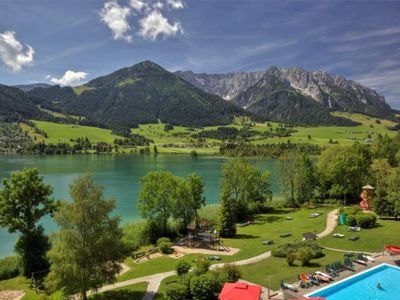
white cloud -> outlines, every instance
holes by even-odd
[[[164,8],[164,3],[163,3],[159,1],[153,4],[153,8],[158,9],[160,10]]]
[[[51,78],[51,74],[50,76],[49,74],[45,76],[45,79],[50,79]]]
[[[86,79],[86,78],[89,74],[85,72],[77,72],[69,70],[65,72],[65,73],[61,78],[57,78],[53,77],[50,81],[55,84],[57,84],[63,86],[74,86],[78,85],[82,83],[82,80]]]
[[[173,9],[179,10],[177,9],[183,9],[184,7],[184,3],[180,0],[167,0],[167,4]]]
[[[23,67],[32,63],[34,59],[34,55],[35,51],[30,45],[25,45],[25,48],[15,37],[15,32],[11,31],[5,31],[4,33],[0,33],[0,59],[9,67],[15,72],[21,70]]]
[[[142,12],[142,11],[147,9],[149,6],[150,5],[146,2],[141,0],[130,0],[130,4],[131,8],[138,12]]]
[[[140,27],[139,34],[141,36],[145,39],[156,40],[158,36],[162,36],[165,38],[170,36],[174,36],[179,33],[183,33],[183,30],[179,22],[172,23],[174,24],[169,23],[168,19],[163,16],[159,10],[153,10],[153,11],[141,19],[139,22]]]
[[[102,21],[107,25],[112,32],[115,40],[124,40],[128,42],[132,42],[132,37],[129,33],[130,29],[130,26],[128,22],[128,18],[131,14],[131,9],[128,7],[123,7],[119,5],[116,1],[110,1],[105,3],[103,8],[100,12],[100,16]]]

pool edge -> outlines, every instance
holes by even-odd
[[[306,294],[302,297],[308,298],[317,296],[319,295],[312,295],[320,291],[322,291],[328,289],[332,287],[340,284],[346,281],[356,277],[362,274],[366,273],[370,271],[381,267],[386,265],[387,266],[400,270],[400,267],[387,263],[382,263],[378,265],[355,274],[345,278],[332,284],[328,284],[327,286],[321,288],[309,293]]]

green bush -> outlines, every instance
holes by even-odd
[[[286,256],[286,260],[289,266],[293,266],[294,264],[295,259],[296,261],[296,254],[294,253],[288,253]]]
[[[359,227],[364,228],[371,228],[375,227],[377,219],[376,215],[373,213],[358,213],[356,216],[357,224]]]
[[[210,265],[210,260],[207,258],[203,256],[199,256],[196,260],[195,263],[194,274],[198,276],[202,274],[204,274],[208,272]]]
[[[176,266],[176,271],[179,277],[180,276],[181,276],[188,273],[189,272],[191,268],[191,264],[188,262],[184,260],[180,261],[179,261]]]
[[[21,272],[21,261],[19,257],[17,256],[8,256],[10,257],[5,257],[1,259],[0,260],[0,280],[3,280],[12,278],[18,276]]]
[[[176,300],[189,299],[190,295],[190,291],[189,286],[186,285],[182,283],[174,283],[170,285],[169,285],[166,291],[167,299],[170,300]]]
[[[192,294],[192,298],[196,300],[208,300],[217,299],[217,295],[218,295],[222,287],[221,282],[215,274],[211,273],[207,273],[201,275],[192,277],[190,284],[190,293]]]
[[[308,247],[302,247],[296,251],[296,258],[300,261],[302,266],[304,266],[308,265],[311,259],[315,258],[315,253],[313,253],[312,249]]]
[[[272,255],[276,257],[279,257],[286,258],[289,253],[296,253],[298,249],[305,247],[310,248],[313,254],[314,252],[314,257],[312,258],[319,258],[323,256],[323,254],[320,247],[319,246],[316,242],[316,241],[311,240],[308,240],[304,241],[295,241],[280,245],[274,249],[272,251]]]
[[[168,254],[172,253],[172,247],[173,245],[169,238],[165,237],[162,237],[157,240],[157,247],[159,248],[160,252],[164,254]]]
[[[347,216],[347,225],[349,226],[353,226],[351,227],[357,226],[357,221],[355,216],[354,215],[351,215]]]
[[[223,282],[236,282],[240,279],[241,275],[241,273],[239,267],[235,265],[231,264],[226,264],[228,265],[224,265],[222,268],[218,269],[218,275],[222,281]]]

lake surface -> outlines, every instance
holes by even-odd
[[[140,178],[150,171],[157,171],[166,170],[175,175],[184,176],[194,172],[202,176],[205,183],[205,195],[207,204],[217,203],[218,199],[222,165],[226,159],[221,157],[200,157],[194,160],[188,155],[173,155],[168,155],[64,155],[51,155],[47,156],[31,155],[6,155],[0,156],[0,178],[9,177],[12,172],[27,167],[36,167],[44,177],[44,181],[54,187],[54,199],[70,200],[69,193],[69,186],[77,176],[81,175],[88,171],[92,172],[96,181],[104,187],[104,194],[108,197],[113,197],[116,201],[116,208],[115,213],[121,217],[123,223],[140,219],[136,205],[140,189]],[[274,159],[252,159],[251,163],[263,170],[269,170],[272,174],[272,189],[275,195],[279,194],[278,176]],[[15,234],[10,234],[4,229],[0,228],[0,257],[12,254],[15,241],[17,237]],[[47,231],[56,229],[54,222],[49,218],[45,218],[41,221]]]

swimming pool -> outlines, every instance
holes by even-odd
[[[400,300],[400,268],[398,267],[387,264],[380,264],[380,265],[355,275],[306,295],[305,296],[310,298],[313,297],[324,297],[328,300],[348,300],[346,299],[355,300]],[[377,287],[378,282],[381,288]]]

